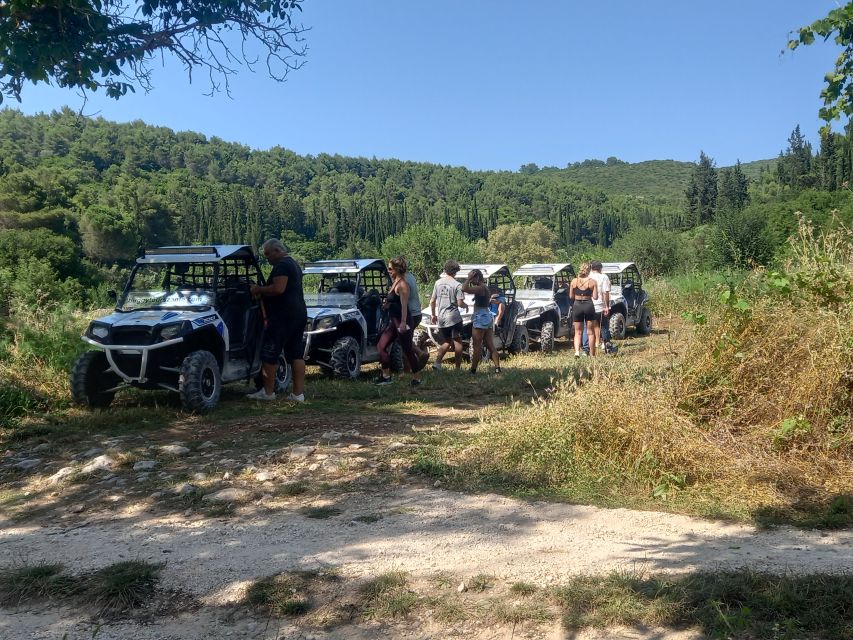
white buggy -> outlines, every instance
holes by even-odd
[[[250,295],[250,285],[265,283],[252,247],[239,245],[166,247],[146,250],[136,263],[112,314],[92,321],[82,339],[95,349],[83,353],[75,363],[71,376],[72,398],[76,403],[93,408],[109,406],[118,390],[123,388],[164,389],[179,393],[184,408],[194,411],[209,411],[218,403],[223,383],[255,378],[256,386],[260,384],[260,350],[264,319],[260,302]],[[281,356],[275,388],[282,392],[290,382],[290,369]]]
[[[552,353],[555,339],[562,337],[571,337],[573,333],[572,315],[572,305],[569,296],[569,284],[575,276],[574,268],[568,263],[546,263],[544,264],[526,264],[516,270],[514,277],[519,286],[516,292],[516,299],[523,305],[524,311],[521,316],[525,322],[532,342],[538,342],[543,353]]]

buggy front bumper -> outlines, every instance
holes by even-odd
[[[151,345],[106,345],[83,335],[83,341],[95,347],[104,351],[112,371],[127,383],[143,384],[149,381],[146,376],[149,355],[151,351],[174,345],[184,341],[183,336],[167,340]],[[113,356],[114,352],[132,355],[140,355],[141,360],[138,377],[130,375],[120,369]]]
[[[304,348],[303,355],[303,359],[307,361],[309,360],[309,355],[312,348],[312,338],[323,334],[332,333],[336,331],[338,327],[334,326],[328,328],[309,331],[305,331],[303,335]]]

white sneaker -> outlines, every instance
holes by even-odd
[[[296,394],[291,393],[290,392],[286,398],[287,401],[301,403],[305,401],[305,399],[304,394],[294,395]]]
[[[258,400],[270,401],[276,399],[275,393],[269,394],[266,393],[265,389],[262,388],[253,393],[246,394],[246,397],[251,399]]]
[[[436,371],[440,371],[442,368],[442,363],[440,362],[436,362],[432,364],[432,369],[434,369]]]

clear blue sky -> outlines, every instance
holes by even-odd
[[[277,144],[301,154],[328,153],[462,165],[474,169],[518,169],[523,163],[560,166],[590,158],[616,157],[631,162],[655,159],[697,160],[702,149],[721,166],[777,156],[795,125],[816,142],[823,75],[832,68],[838,47],[822,43],[783,54],[790,31],[823,16],[838,4],[831,0],[523,0],[368,0],[305,0],[303,22],[309,28],[307,64],[280,85],[261,72],[243,72],[232,82],[232,99],[223,94],[204,96],[209,87],[202,72],[190,86],[179,62],[173,59],[154,63],[153,91],[115,101],[93,93],[84,112],[120,122],[138,119],[177,130],[191,130],[264,150]],[[26,87],[19,108],[28,114],[82,104],[74,93],[40,85]]]

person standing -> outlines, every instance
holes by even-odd
[[[433,367],[436,371],[441,369],[443,358],[452,347],[455,355],[455,366],[457,370],[461,368],[462,358],[462,317],[459,309],[468,309],[465,302],[461,284],[455,278],[460,268],[458,262],[454,260],[447,260],[444,265],[444,273],[435,283],[430,302],[432,325],[438,325],[440,338],[442,342],[437,351]]]
[[[603,266],[602,262],[598,260],[593,260],[590,264],[590,277],[596,280],[598,287],[598,298],[593,300],[594,308],[598,318],[597,326],[595,332],[595,338],[598,348],[604,353],[610,352],[611,348],[611,338],[609,329],[610,297],[611,282],[608,276],[602,272]]]
[[[397,258],[405,269],[405,279],[410,291],[408,305],[408,312],[411,319],[409,324],[413,332],[421,324],[422,318],[422,308],[419,294],[419,290],[415,276],[408,268],[408,264],[406,260],[403,256],[398,256]],[[419,360],[421,370],[425,366],[429,358],[429,354],[428,349],[421,350],[418,345],[412,342],[412,347]],[[404,370],[409,372],[408,360],[404,358]]]
[[[490,292],[487,286],[482,271],[474,269],[469,272],[467,282],[462,288],[462,292],[474,295],[474,307],[472,321],[472,336],[471,373],[476,373],[482,354],[484,341],[489,350],[492,361],[495,367],[495,373],[501,373],[499,357],[494,342],[494,319],[490,310]]]
[[[413,349],[412,340],[413,331],[410,326],[409,305],[410,290],[405,278],[406,266],[405,260],[398,257],[389,261],[388,269],[393,279],[392,283],[383,306],[389,315],[389,322],[387,327],[380,337],[377,345],[382,370],[380,375],[374,382],[378,385],[387,385],[393,382],[390,373],[391,360],[390,349],[395,340],[399,339],[405,357],[408,361],[413,377],[411,384],[416,387],[421,384],[419,373],[421,366],[421,362]]]
[[[583,263],[580,267],[577,277],[571,281],[569,295],[573,301],[572,310],[574,330],[574,336],[575,358],[580,357],[583,330],[585,325],[589,334],[592,338],[590,342],[590,355],[595,356],[595,326],[596,315],[593,300],[598,298],[598,286],[596,280],[590,277],[590,263]]]
[[[264,387],[246,397],[261,400],[274,400],[276,372],[281,354],[292,369],[293,387],[286,400],[304,403],[305,365],[303,347],[303,333],[307,318],[307,311],[303,293],[301,268],[289,254],[288,248],[279,240],[269,239],[262,246],[262,251],[273,268],[266,285],[253,285],[249,288],[252,294],[262,296],[267,320],[262,339],[261,356]]]

